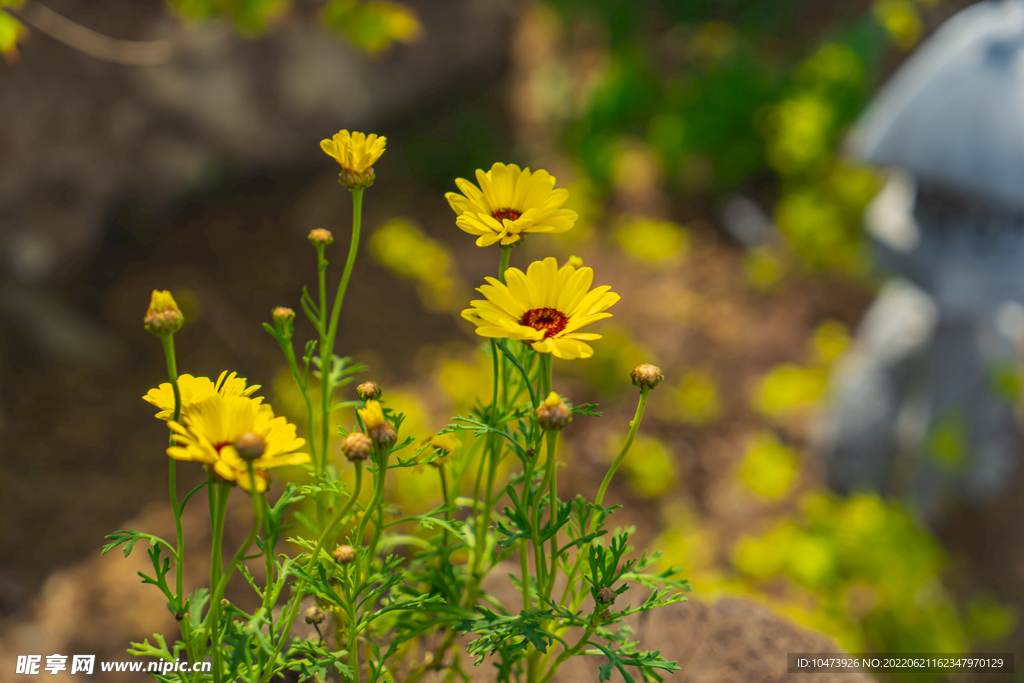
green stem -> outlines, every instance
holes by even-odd
[[[483,556],[486,549],[486,536],[494,503],[493,496],[493,484],[501,451],[500,438],[490,433],[486,438],[484,451],[474,487],[474,514],[479,514],[475,521],[475,548],[472,565],[470,586],[466,594],[466,607],[471,609],[479,594],[479,585],[483,578]],[[500,421],[498,399],[501,382],[501,360],[496,340],[491,339],[492,371],[492,398],[488,419],[490,426],[497,428]],[[511,247],[502,246],[498,274],[499,281],[504,282],[510,258]],[[485,466],[487,470],[487,479],[483,507],[479,508],[480,490]]]
[[[504,284],[505,282],[505,272],[509,266],[510,257],[512,248],[511,246],[503,246],[501,249],[501,255],[499,269],[499,281]]]
[[[450,500],[445,466],[443,462],[436,463],[442,490],[444,508],[448,508],[450,504]],[[442,568],[448,564],[449,556],[449,534],[447,526],[443,528],[442,540],[441,557],[440,559]],[[451,521],[451,512],[446,510],[444,514],[446,521]]]
[[[520,541],[520,565],[523,601],[523,610],[529,610],[531,601],[531,589],[528,565],[528,545],[526,539],[522,538]]]
[[[358,648],[358,639],[359,631],[358,616],[356,612],[358,597],[355,593],[356,587],[351,580],[351,573],[348,567],[344,567],[344,575],[343,590],[345,594],[348,616],[349,627],[347,640],[348,656],[348,663],[353,675],[355,683],[359,682],[360,678]]]
[[[176,459],[168,457],[169,465],[169,495],[175,522],[176,541],[175,562],[175,594],[179,609],[183,607],[183,574],[184,550],[182,512],[179,502],[176,479]],[[181,414],[181,398],[176,365],[176,357],[173,339],[173,333],[160,336],[167,365],[169,380],[173,390],[175,404],[173,415],[174,422],[179,422]],[[180,623],[185,642],[191,650],[191,640],[188,636],[189,627],[188,620],[181,618]],[[172,433],[169,443],[173,444],[174,438]]]
[[[370,504],[365,509],[357,529],[355,540],[358,544],[362,544],[365,532],[367,522],[382,502],[384,479],[386,473],[386,459],[377,457],[377,466],[373,472],[374,486]],[[368,552],[368,562],[372,570],[373,556]],[[382,459],[385,465],[382,470],[381,465]]]
[[[175,519],[176,537],[176,549],[175,560],[176,564],[175,581],[176,593],[179,601],[183,591],[182,581],[183,573],[183,530],[176,481],[176,460],[169,457],[169,494]],[[173,422],[179,422],[181,413],[181,400],[173,341],[173,334],[161,335],[163,347],[168,369],[168,374],[173,392],[175,404],[173,414]],[[173,431],[169,443],[174,444]]]
[[[605,494],[616,471],[628,453],[633,443],[644,413],[647,399],[650,389],[642,388],[635,416],[631,422],[627,439],[615,460],[603,480],[597,495],[596,504],[601,506]],[[578,548],[576,558],[567,576],[567,582],[566,589],[559,602],[559,606],[564,606],[568,600],[571,609],[578,609],[586,592],[582,592],[577,595],[574,586],[574,581],[586,557],[586,546]],[[603,516],[596,512],[591,519],[588,533],[594,533],[603,521]]]
[[[590,624],[577,643],[573,647],[563,651],[550,667],[539,683],[549,683],[564,661],[577,654],[587,643],[596,630],[596,626]]]
[[[259,497],[264,494],[256,494],[250,490],[254,512],[254,522],[249,534],[229,563],[220,578],[215,597],[217,603],[222,598],[228,582],[232,574],[245,556],[245,553],[254,541],[263,523],[263,505],[259,502]],[[255,481],[251,476],[250,481]],[[253,466],[250,464],[250,472]]]
[[[291,596],[289,605],[286,609],[286,613],[283,620],[278,622],[283,625],[283,631],[273,649],[273,654],[268,659],[269,664],[266,670],[260,679],[261,683],[268,683],[276,672],[274,666],[277,659],[289,638],[291,629],[296,619],[302,598],[305,594],[304,588],[300,586],[296,586],[294,594]]]
[[[356,477],[355,487],[353,492],[345,506],[337,511],[322,534],[307,566],[307,571],[311,571],[318,561],[320,552],[327,541],[332,535],[337,526],[348,514],[356,503],[361,489],[362,477],[362,461],[354,461]]]
[[[380,493],[376,507],[377,522],[374,531],[369,547],[368,560],[368,572],[372,572],[372,564],[375,556],[378,543],[384,527],[384,509],[383,492],[386,474],[388,467],[388,460],[390,453],[390,448],[383,449],[379,457],[378,464],[380,487]],[[367,517],[370,511],[367,509]]]
[[[324,256],[326,245],[322,243],[316,243],[319,304],[320,362],[321,422],[321,433],[322,437],[318,457],[313,460],[317,478],[321,478],[326,470],[326,463],[329,421],[328,414],[331,391],[330,384],[330,367],[333,354],[329,345],[325,321],[327,303],[326,274],[328,262]],[[324,496],[319,494],[316,498],[317,522],[323,528],[325,512]],[[314,427],[311,421],[311,432]]]
[[[543,498],[546,490],[551,498],[549,504],[551,519],[555,519],[557,515],[557,498],[551,494],[552,489],[556,488],[555,475],[554,444],[552,438],[553,432],[549,431],[546,435],[546,456],[544,476],[539,489],[539,496],[532,512],[532,532],[535,556],[539,558],[538,567],[538,587],[548,595],[546,588],[549,583],[553,584],[554,576],[556,569],[553,555],[549,572],[546,556],[539,540],[540,517],[543,509]],[[546,398],[551,391],[552,375],[551,358],[550,354],[540,354],[538,372],[541,392],[540,396]],[[557,544],[557,539],[553,539],[553,543]]]
[[[222,568],[222,556],[223,532],[230,487],[226,484],[218,484],[214,495],[215,501],[215,515],[213,521],[213,528],[210,572],[210,580],[211,592],[216,591],[220,583]],[[212,599],[207,618],[207,630],[211,644],[213,661],[212,666],[215,683],[219,683],[221,679],[221,661],[220,630],[219,626],[221,605],[219,598]]]
[[[546,465],[546,478],[548,482],[549,506],[549,520],[552,525],[557,518],[558,499],[557,494],[557,462],[555,456],[555,450],[558,433],[552,429],[546,436],[546,450],[548,454]],[[550,598],[553,590],[558,570],[558,532],[552,534],[549,571],[544,591],[545,597]]]
[[[604,478],[600,487],[595,501],[597,505],[602,505],[603,499],[609,485],[616,471],[629,451],[633,443],[645,410],[646,404],[650,390],[649,388],[642,388],[634,419],[630,423],[630,427],[627,439],[615,460],[609,469]],[[597,521],[596,514],[594,520]]]
[[[363,188],[351,189],[353,204],[352,233],[349,250],[344,270],[333,303],[329,324],[326,330],[326,336],[321,349],[321,373],[323,394],[322,403],[322,449],[321,458],[325,469],[329,435],[329,410],[334,388],[330,381],[333,358],[334,345],[343,302],[356,260],[360,238]],[[322,315],[326,315],[326,295],[323,296]]]
[[[307,389],[307,382],[305,377],[300,373],[292,342],[292,337],[289,327],[286,337],[279,337],[279,343],[293,376],[302,393],[307,408],[308,442],[311,459],[315,467],[319,467],[320,459],[318,458],[316,445],[313,437],[314,413]]]
[[[274,626],[274,618],[273,618],[270,588],[276,581],[274,557],[276,548],[277,534],[271,530],[271,524],[269,504],[264,493],[261,500],[264,528],[264,559],[266,580],[265,580],[263,605],[266,611],[268,622],[268,631],[273,634]]]

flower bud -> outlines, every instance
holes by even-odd
[[[662,371],[655,365],[645,363],[635,367],[631,373],[631,378],[634,385],[643,389],[651,389],[658,385],[664,378]]]
[[[394,444],[397,438],[396,432],[393,426],[386,421],[381,406],[376,400],[371,399],[366,401],[366,408],[356,410],[364,424],[367,434],[379,448],[387,448]]]
[[[374,443],[380,448],[389,448],[394,444],[397,439],[397,433],[393,426],[388,422],[384,422],[383,424],[376,428],[369,431],[369,434]]]
[[[366,401],[379,399],[382,394],[381,388],[375,382],[365,382],[357,386],[356,391],[357,395],[361,400]]]
[[[571,409],[556,393],[552,391],[537,410],[536,414],[541,427],[546,430],[562,430],[572,422],[572,416]]]
[[[350,190],[354,189],[371,187],[375,179],[375,173],[372,167],[366,170],[361,172],[344,169],[339,173],[339,183]]]
[[[274,309],[272,314],[274,322],[280,325],[285,325],[291,323],[295,317],[295,313],[293,309],[286,307],[278,307]]]
[[[346,458],[351,462],[362,461],[369,457],[373,450],[373,444],[369,436],[361,432],[353,432],[346,437],[342,442],[341,449]]]
[[[356,556],[356,550],[352,546],[345,544],[344,545],[340,545],[334,550],[333,555],[335,561],[342,565],[347,565],[352,563]]]
[[[157,335],[172,334],[182,327],[184,318],[180,309],[169,291],[163,290],[153,290],[151,297],[151,302],[144,318],[144,326],[147,331]]]
[[[609,605],[613,604],[617,596],[616,590],[609,586],[604,586],[597,590],[597,602],[604,605]]]
[[[314,229],[309,233],[308,238],[311,244],[315,247],[327,246],[333,242],[333,237],[332,233],[324,229]]]
[[[237,439],[234,446],[240,457],[247,462],[255,461],[261,457],[265,448],[265,442],[261,437],[253,433],[249,432],[244,434]]]
[[[312,606],[305,611],[304,616],[305,622],[308,624],[312,624],[317,625],[321,623],[325,620],[325,614],[318,606]]]

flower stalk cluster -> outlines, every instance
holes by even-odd
[[[478,246],[499,245],[497,277],[488,278],[461,317],[472,323],[492,361],[493,387],[470,414],[454,416],[443,430],[424,438],[403,433],[404,416],[388,406],[387,395],[376,382],[362,382],[347,399],[342,392],[364,368],[335,353],[341,310],[358,254],[363,194],[375,179],[373,167],[385,150],[386,138],[343,130],[321,145],[341,166],[340,181],[352,196],[351,236],[344,267],[334,292],[327,287],[332,232],[317,228],[308,235],[315,254],[317,286],[298,301],[316,334],[299,353],[294,347],[295,310],[276,307],[264,329],[276,340],[306,406],[303,430],[274,411],[245,379],[227,371],[215,379],[177,374],[173,340],[184,319],[169,292],[154,292],[144,326],[163,340],[169,379],[144,397],[168,426],[171,502],[176,524],[175,543],[131,529],[111,534],[105,552],[123,544],[127,555],[138,540],[149,540],[153,574],[142,576],[163,592],[180,625],[180,639],[170,645],[163,636],[132,645],[134,654],[171,660],[186,652],[193,662],[209,656],[213,670],[159,678],[169,681],[269,683],[291,670],[302,680],[415,683],[438,669],[446,680],[469,680],[468,667],[490,657],[499,682],[548,683],[568,658],[598,653],[608,669],[638,669],[644,681],[678,668],[655,653],[639,652],[628,630],[615,627],[626,616],[683,599],[674,591],[687,588],[672,570],[648,575],[657,555],[633,556],[626,531],[607,533],[604,497],[639,428],[649,393],[663,378],[656,367],[642,364],[631,375],[641,394],[628,436],[592,502],[581,495],[569,501],[559,498],[558,438],[584,418],[600,416],[593,404],[572,405],[556,391],[555,363],[589,358],[600,335],[583,329],[605,318],[619,298],[608,286],[593,287],[594,273],[575,256],[562,266],[549,257],[520,269],[511,265],[512,249],[528,233],[559,233],[571,229],[577,214],[560,208],[569,194],[547,173],[501,164],[476,174],[478,185],[457,179],[458,192],[446,195],[461,230],[478,236]],[[185,592],[182,514],[193,495],[206,487],[211,524],[209,585]],[[428,513],[406,515],[388,501],[389,482],[398,469],[439,477],[443,500]],[[232,555],[224,551],[229,496],[247,495],[253,512],[250,532]],[[519,569],[512,578],[522,600],[507,606],[485,589],[487,578],[508,560]],[[205,467],[207,481],[181,498],[176,488],[176,462]],[[616,598],[633,581],[653,591],[641,607],[616,609]],[[259,606],[249,614],[224,596],[243,588],[242,573]],[[280,468],[286,482],[282,491],[271,474]],[[278,547],[287,529],[293,553]]]

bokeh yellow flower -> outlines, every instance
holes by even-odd
[[[489,171],[476,170],[479,187],[460,177],[455,182],[463,194],[451,192],[444,195],[457,215],[456,224],[462,231],[479,236],[476,245],[483,247],[499,242],[504,247],[520,240],[523,233],[561,233],[569,230],[578,218],[576,211],[558,208],[568,199],[568,190],[562,188],[554,191],[555,178],[543,169],[531,173],[529,168],[521,169],[516,165],[495,163]]]
[[[323,151],[332,157],[346,170],[359,174],[367,172],[380,157],[385,150],[386,137],[372,134],[368,136],[360,132],[350,132],[346,130],[342,130],[329,139],[321,140],[321,147]]]
[[[275,417],[272,408],[255,400],[239,395],[225,396],[215,393],[195,402],[187,413],[183,413],[181,422],[168,421],[169,426],[175,434],[175,444],[167,449],[167,455],[176,459],[203,463],[225,481],[236,483],[245,490],[261,493],[267,489],[270,477],[266,470],[275,467],[304,464],[311,460],[308,454],[297,451],[305,446],[305,439],[297,437],[296,425],[288,423],[284,417]],[[236,445],[240,439],[248,443],[254,436],[263,442],[262,452],[251,460],[256,481],[250,481],[248,462],[240,455]]]
[[[246,378],[237,377],[235,371],[229,374],[225,371],[221,373],[216,382],[206,377],[194,377],[189,374],[183,374],[178,377],[178,385],[181,398],[182,415],[196,403],[212,395],[219,394],[224,397],[235,396],[248,397],[259,389],[260,385],[246,386]],[[158,408],[159,412],[155,415],[158,419],[172,420],[175,403],[172,384],[164,383],[146,393],[143,399]],[[252,399],[258,404],[263,400],[260,396]]]
[[[488,276],[488,284],[477,288],[487,299],[471,301],[472,308],[463,311],[461,316],[477,325],[476,333],[484,337],[518,339],[530,343],[533,349],[563,359],[587,358],[593,355],[593,349],[585,342],[601,338],[598,334],[577,332],[581,327],[612,315],[604,312],[621,298],[604,285],[590,291],[594,272],[589,268],[577,269],[569,263],[559,268],[556,259],[550,257],[541,261],[532,263],[525,274],[516,268],[510,268],[505,271],[506,284]]]

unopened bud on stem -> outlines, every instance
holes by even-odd
[[[314,229],[309,233],[308,238],[310,242],[314,247],[327,246],[333,242],[333,237],[332,233],[324,229]]]
[[[557,393],[551,392],[541,405],[537,408],[537,415],[538,421],[541,427],[546,430],[562,430],[572,422],[572,413],[570,407],[561,399]]]
[[[355,189],[371,187],[375,179],[375,170],[371,167],[362,172],[346,169],[342,169],[339,175],[339,183],[350,190]]]
[[[352,462],[361,461],[367,459],[373,451],[373,443],[369,436],[361,432],[353,432],[344,439],[341,446],[341,450],[347,459]]]
[[[182,327],[184,319],[181,311],[169,291],[163,290],[153,290],[149,307],[146,312],[144,319],[144,326],[147,331],[157,335],[172,334]]]
[[[647,363],[636,366],[631,373],[632,384],[643,389],[652,389],[660,383],[664,378],[662,371],[657,366]]]
[[[305,611],[304,616],[305,622],[308,624],[312,624],[317,625],[321,623],[325,620],[325,613],[318,606],[312,606]]]
[[[365,382],[357,386],[356,391],[358,397],[363,401],[376,400],[380,398],[382,394],[381,388],[375,382]]]
[[[251,432],[244,434],[237,439],[234,446],[240,457],[247,462],[255,461],[261,457],[265,448],[265,441],[259,436]]]
[[[356,549],[349,545],[345,544],[337,547],[333,553],[334,560],[342,565],[347,565],[352,563],[356,556]]]
[[[273,310],[272,314],[274,322],[282,325],[290,323],[295,319],[295,313],[293,309],[286,307],[278,307]]]

